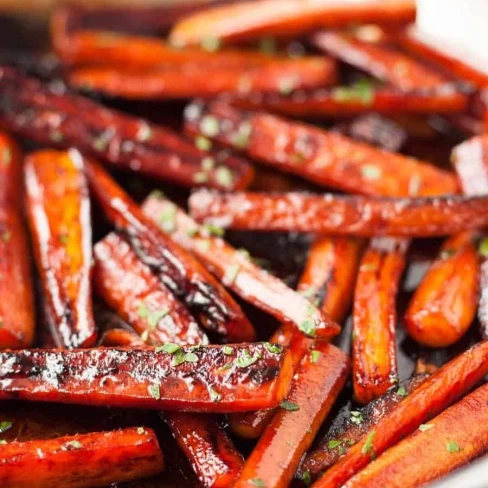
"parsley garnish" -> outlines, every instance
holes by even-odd
[[[440,259],[444,260],[450,258],[448,257],[452,257],[456,252],[456,250],[452,249],[448,249],[441,251],[440,256],[439,254]]]
[[[449,453],[454,453],[460,451],[461,449],[458,444],[454,441],[448,441],[450,442],[446,443],[446,448]]]
[[[268,352],[276,354],[281,352],[282,348],[277,344],[273,344],[268,342],[264,342],[264,346],[267,350]]]
[[[221,398],[221,396],[214,388],[210,386],[208,389],[210,396],[211,400],[214,402],[219,402]]]
[[[352,411],[350,412],[351,414],[350,421],[355,424],[357,425],[361,425],[363,421],[364,420],[362,415],[361,412],[357,411]]]
[[[369,105],[373,103],[375,96],[375,91],[373,83],[367,79],[362,79],[350,86],[338,87],[332,90],[331,95],[333,99],[339,102],[360,102],[365,105]]]
[[[222,186],[227,188],[231,186],[233,182],[233,177],[232,173],[229,168],[228,168],[224,166],[219,166],[216,171],[215,174],[216,181]]]
[[[217,118],[209,115],[203,117],[200,123],[200,129],[203,134],[208,137],[215,137],[219,132],[219,122]]]
[[[153,384],[148,387],[148,391],[152,398],[159,400],[160,398],[160,390],[159,385],[155,384]]]
[[[240,265],[236,264],[234,265],[233,265],[228,268],[223,280],[225,285],[231,285],[236,279],[240,270]]]
[[[169,313],[169,309],[167,308],[165,309],[153,311],[148,314],[148,321],[150,326],[154,329],[163,318]]]
[[[372,431],[367,437],[365,443],[362,448],[362,454],[366,455],[367,454],[371,454],[369,455],[373,458],[375,455],[373,443],[373,440],[375,435],[375,431]]]
[[[202,229],[206,231],[208,234],[220,237],[224,237],[225,231],[223,228],[216,226],[212,224],[203,224]]]
[[[232,355],[233,353],[233,348],[229,346],[225,345],[227,346],[223,346],[222,350],[225,355]]]
[[[192,352],[186,352],[184,356],[184,360],[185,362],[194,363],[198,362],[198,355]]]
[[[140,435],[144,434],[145,431],[143,427],[138,427],[137,429],[137,433]]]
[[[79,449],[83,446],[82,445],[79,441],[75,440],[67,442],[62,446],[68,449],[72,448]]]
[[[204,151],[208,151],[212,148],[212,144],[210,140],[207,138],[203,136],[200,135],[195,138],[195,145],[199,150]]]
[[[300,409],[299,405],[295,403],[288,400],[285,400],[280,403],[280,407],[288,411],[297,411]]]
[[[311,475],[310,471],[306,471],[302,473],[301,478],[302,482],[308,487],[311,485],[312,481]]]
[[[180,346],[177,344],[168,342],[157,348],[156,347],[156,352],[159,352],[163,351],[170,354],[174,354],[176,352],[180,350]]]
[[[13,424],[11,421],[1,421],[0,424],[0,433],[3,433],[11,428]]]
[[[342,445],[343,443],[343,441],[342,440],[332,439],[328,441],[328,449],[334,449]]]
[[[260,488],[266,487],[266,485],[264,481],[260,478],[253,478],[249,480],[250,481],[248,482],[257,487],[262,487]]]
[[[235,359],[235,364],[240,368],[245,368],[253,364],[258,361],[259,357],[255,356],[251,356],[248,350],[244,349],[242,356],[239,357]]]
[[[315,350],[311,350],[310,355],[310,361],[313,363],[317,363],[317,362],[321,355],[320,351]]]
[[[152,138],[153,133],[152,129],[145,123],[142,123],[140,126],[138,131],[136,135],[136,140],[139,142],[145,142]]]
[[[252,125],[248,122],[244,122],[240,124],[233,138],[233,143],[236,148],[240,149],[244,149],[248,146],[250,137],[252,130]]]
[[[175,205],[171,204],[160,214],[159,219],[160,226],[164,231],[169,233],[174,231],[176,227],[176,219],[177,209]]]
[[[316,328],[314,319],[311,318],[307,318],[301,322],[299,326],[299,329],[304,333],[309,336],[314,336],[316,332]]]
[[[481,241],[478,248],[479,252],[480,255],[485,258],[488,258],[488,237],[486,237],[481,240]]]
[[[400,386],[396,392],[396,394],[402,397],[408,396],[408,393],[404,387],[405,386]]]

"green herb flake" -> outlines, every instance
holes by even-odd
[[[248,350],[246,349],[245,349],[240,357],[236,358],[235,361],[236,366],[240,368],[246,368],[253,364],[257,362],[259,358],[256,356],[251,356]]]
[[[212,146],[212,142],[207,138],[201,135],[200,135],[195,138],[195,145],[199,150],[203,151],[207,151],[211,150]]]
[[[422,432],[424,432],[434,427],[434,424],[421,424],[418,429]]]
[[[299,326],[299,329],[305,334],[312,337],[315,336],[316,332],[316,328],[314,319],[310,318],[307,318],[301,322]]]
[[[362,448],[362,454],[364,455],[369,454],[373,459],[375,456],[373,442],[375,434],[375,431],[372,431],[367,437],[365,442]]]
[[[290,401],[289,400],[285,400],[280,403],[280,407],[288,411],[298,411],[300,408],[298,404]]]
[[[218,118],[208,115],[203,117],[200,123],[200,130],[203,135],[211,138],[217,136],[220,130]]]
[[[137,430],[137,434],[141,435],[145,433],[145,429],[142,427],[138,427]]]
[[[145,343],[148,339],[149,337],[149,332],[147,329],[145,330],[141,333],[140,337]]]
[[[184,363],[186,354],[181,350],[177,350],[173,355],[173,357],[171,363],[172,366],[178,366]]]
[[[301,480],[307,487],[311,486],[312,482],[312,479],[310,471],[304,471],[301,476]]]
[[[7,441],[3,439],[0,440],[0,445],[4,445],[7,444]]]
[[[253,478],[249,480],[249,483],[254,486],[262,488],[264,487],[265,488],[266,486],[265,482],[260,478]]]
[[[280,94],[284,95],[288,95],[292,93],[296,87],[298,79],[294,76],[291,77],[286,77],[279,80],[278,85],[278,90]]]
[[[5,432],[11,428],[13,424],[13,422],[9,421],[1,421],[0,424],[0,433],[4,433]]]
[[[369,105],[373,103],[375,96],[375,90],[374,85],[369,79],[362,79],[350,86],[338,87],[332,90],[331,94],[333,99],[339,102],[359,102],[365,105]]]
[[[94,140],[93,144],[93,148],[97,151],[101,152],[106,150],[107,147],[109,142],[109,136],[110,135],[105,132],[98,137],[98,138]]]
[[[332,450],[342,445],[343,443],[343,441],[342,440],[332,439],[330,440],[329,441],[327,447]]]
[[[198,241],[197,244],[198,250],[205,253],[206,251],[207,253],[210,248],[211,244],[210,240],[200,240],[202,241]]]
[[[208,156],[204,158],[203,158],[201,162],[201,166],[203,171],[208,172],[212,170],[215,166],[215,159],[212,157]]]
[[[481,240],[481,241],[478,248],[479,252],[480,255],[484,258],[488,258],[488,237],[486,237]]]
[[[174,231],[176,227],[176,221],[177,209],[175,205],[171,204],[160,214],[159,219],[160,226],[164,232],[170,233]]]
[[[282,348],[277,344],[270,343],[268,342],[264,342],[264,344],[263,344],[267,351],[271,353],[276,354],[280,353],[282,350]]]
[[[246,260],[249,261],[253,260],[252,259],[252,257],[248,250],[247,250],[243,248],[239,248],[237,251],[238,254]]]
[[[439,255],[440,259],[445,260],[451,257],[456,254],[456,250],[452,249],[448,249],[441,251],[441,253]]]
[[[446,448],[449,453],[452,453],[459,452],[461,449],[458,444],[454,441],[448,441],[450,442],[446,443]]]
[[[209,178],[209,177],[208,173],[204,172],[198,172],[193,175],[193,179],[192,177],[194,183],[201,184],[208,182]]]
[[[220,401],[221,397],[221,396],[214,388],[210,386],[208,389],[209,394],[212,401],[216,403]]]
[[[149,197],[151,200],[151,198],[159,200],[165,199],[165,194],[161,190],[157,189],[155,190],[154,190],[150,193]]]
[[[404,387],[405,386],[400,386],[396,392],[396,394],[402,397],[404,397],[408,396],[408,393]]]
[[[12,234],[10,230],[6,229],[7,230],[3,230],[0,235],[1,240],[5,243],[7,243],[11,240]]]
[[[144,302],[140,302],[142,303],[139,303],[138,312],[139,317],[143,318],[147,318],[149,314],[149,311],[146,304]]]
[[[234,362],[230,361],[228,362],[222,366],[222,369],[225,370],[231,369],[233,365],[233,363]]]
[[[1,163],[4,167],[8,167],[11,163],[12,159],[12,155],[10,149],[8,148],[3,148],[2,150],[1,159]]]
[[[173,354],[180,350],[181,349],[179,345],[177,344],[168,342],[164,344],[156,349],[156,352],[160,352],[163,351],[169,354]]]
[[[311,286],[300,290],[298,290],[298,292],[299,294],[308,299],[314,298],[317,294],[318,292],[317,287]]]
[[[359,411],[352,411],[350,412],[351,414],[350,421],[355,424],[357,425],[361,425],[364,419],[361,412]]]
[[[234,283],[239,273],[240,269],[240,265],[236,264],[234,265],[233,265],[228,268],[223,280],[224,284],[228,286]]]
[[[201,229],[205,231],[210,235],[221,237],[223,237],[225,233],[225,231],[223,228],[216,226],[212,224],[206,224],[202,225]]]
[[[208,52],[214,52],[218,50],[221,46],[221,42],[219,38],[214,36],[209,36],[205,37],[201,40],[200,47],[204,50]]]
[[[159,400],[160,398],[160,389],[159,385],[155,384],[153,384],[148,387],[148,391],[152,398]]]
[[[310,359],[311,363],[317,363],[317,362],[321,355],[321,352],[316,350],[311,350],[310,355]]]
[[[235,148],[243,150],[248,147],[250,138],[252,131],[252,125],[248,122],[242,122],[239,126],[236,132],[233,137],[233,142]]]
[[[191,238],[192,237],[196,236],[199,232],[199,228],[198,227],[194,227],[187,230],[186,231],[186,235]]]
[[[234,179],[233,175],[231,171],[228,167],[224,166],[220,166],[216,169],[215,174],[215,178],[218,184],[222,186],[223,187],[228,188],[232,186]]]
[[[192,352],[186,352],[184,356],[184,361],[190,363],[197,363],[199,358],[198,359],[198,355]]]
[[[380,178],[382,174],[381,169],[376,166],[368,164],[369,165],[364,165],[361,169],[362,174],[365,179],[371,181],[376,180]]]
[[[72,448],[78,449],[82,448],[82,444],[78,441],[77,440],[73,440],[73,441],[66,442],[63,447],[68,450]]]
[[[141,124],[135,137],[138,142],[145,142],[151,139],[153,135],[153,132],[150,126],[145,123],[141,123]]]
[[[222,350],[225,355],[232,355],[234,350],[231,346],[223,346]]]
[[[150,326],[154,329],[163,318],[169,313],[169,309],[167,308],[150,312],[148,316],[148,321]]]

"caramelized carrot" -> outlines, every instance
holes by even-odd
[[[2,298],[0,302],[0,349],[13,349],[31,346],[34,340],[35,322],[33,287],[30,267],[27,234],[22,215],[22,196],[23,192],[22,169],[22,157],[20,149],[14,141],[4,133],[0,133],[0,209],[2,217],[0,223],[0,293]]]
[[[132,331],[120,328],[108,329],[102,336],[101,339],[101,345],[109,347],[113,347],[129,345],[136,347],[140,347],[146,345],[145,341]]]
[[[227,41],[246,40],[261,36],[292,36],[306,33],[322,27],[337,27],[356,23],[391,23],[398,24],[415,20],[415,3],[410,0],[370,0],[345,4],[329,0],[323,0],[305,3],[299,0],[261,0],[257,2],[248,1],[232,5],[211,8],[183,19],[176,24],[170,35],[170,41],[176,45],[198,44],[207,37],[219,38]]]
[[[201,324],[227,342],[253,341],[255,335],[254,330],[238,305],[214,277],[191,255],[177,245],[155,224],[143,214],[141,210],[124,191],[101,167],[94,163],[89,163],[86,168],[91,189],[106,216],[125,237],[141,261],[151,269],[168,289],[188,307],[199,319]],[[162,216],[164,225],[169,228],[174,228],[175,215],[173,211]]]
[[[237,488],[256,485],[256,480],[260,480],[259,486],[286,488],[292,479],[304,453],[310,446],[320,426],[327,416],[346,381],[349,373],[349,358],[332,344],[318,343],[310,354],[304,357],[287,398],[276,412],[245,464],[243,470],[233,486]]]
[[[374,428],[355,445],[314,484],[314,488],[338,488],[367,465],[375,456],[379,456],[386,450],[416,429],[421,424],[427,422],[466,393],[488,373],[488,341],[484,341],[475,345],[445,365],[431,376],[419,387],[409,395],[395,408],[381,419]]]
[[[488,223],[488,196],[469,197],[454,195],[410,199],[374,198],[325,194],[318,195],[301,193],[263,194],[247,192],[228,194],[222,194],[201,190],[190,195],[189,203],[192,215],[198,221],[227,228],[249,230],[312,232],[335,235],[373,236],[423,237],[449,235],[460,231],[486,227]]]
[[[163,455],[160,449],[154,432],[150,429],[139,427],[106,432],[98,432],[73,436],[60,437],[55,439],[8,443],[0,446],[0,482],[2,486],[13,488],[32,486],[39,488],[48,488],[54,486],[67,486],[77,488],[107,485],[114,483],[121,483],[156,474],[162,471],[164,467]]]
[[[372,241],[361,262],[354,295],[353,328],[352,348],[354,397],[358,403],[365,404],[382,395],[392,386],[398,382],[396,351],[396,298],[399,284],[406,262],[406,253],[409,242],[404,240],[382,238]]]
[[[181,347],[171,342],[159,348],[104,348],[65,350],[26,350],[0,353],[0,399],[14,399],[95,405],[216,413],[253,410],[275,406],[282,400],[288,390],[292,374],[292,362],[289,353],[280,346],[266,343],[247,343],[231,346],[197,346]],[[188,389],[188,378],[192,378],[192,388]]]
[[[32,78],[27,78],[18,71],[7,67],[0,67],[0,91],[2,95],[0,110],[0,126],[45,145],[64,148],[74,146],[84,153],[98,157],[116,168],[134,171],[158,179],[167,180],[186,186],[205,185],[227,190],[245,188],[253,178],[252,167],[245,161],[226,155],[222,152],[207,153],[198,149],[193,144],[167,129],[149,123],[143,119],[136,118],[108,108],[86,98],[72,94],[53,84],[44,84]],[[211,168],[204,171],[201,165],[206,156],[212,156],[217,163]]]
[[[476,314],[479,290],[479,265],[477,251],[473,241],[473,235],[469,232],[463,232],[448,239],[443,245],[438,256],[415,292],[404,317],[404,323],[408,334],[416,341],[430,347],[446,347],[456,342],[466,333]]]
[[[49,325],[56,344],[60,347],[86,347],[94,344],[97,334],[92,314],[91,295],[91,224],[89,195],[83,168],[83,161],[74,155],[63,151],[44,150],[32,153],[27,157],[25,173],[27,206],[36,259],[48,312]]]
[[[479,257],[480,261],[479,270],[479,300],[477,317],[478,315],[480,333],[483,339],[488,339],[488,241],[486,237],[481,242],[479,248]]]
[[[265,164],[303,177],[321,185],[356,193],[387,196],[432,195],[455,193],[458,187],[454,176],[427,163],[421,163],[412,158],[378,149],[350,139],[335,132],[328,132],[315,127],[285,120],[275,116],[261,113],[242,112],[221,102],[213,102],[207,105],[192,105],[186,111],[186,129],[192,133],[204,133],[211,120],[215,129],[210,136],[215,141],[244,151],[253,158]]]
[[[393,488],[406,488],[419,486],[447,474],[487,451],[488,447],[488,385],[484,385],[462,399],[426,424],[421,425],[417,431],[393,447],[348,481],[344,486],[350,488],[387,486]]]

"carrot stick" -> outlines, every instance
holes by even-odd
[[[0,482],[3,486],[11,488],[22,488],[28,486],[34,486],[40,488],[49,488],[53,486],[66,486],[77,488],[107,485],[114,483],[121,483],[156,474],[164,469],[163,455],[160,449],[154,432],[150,429],[139,427],[106,432],[98,432],[73,436],[68,436],[47,440],[36,440],[24,442],[11,442],[0,446]]]
[[[101,339],[101,345],[109,347],[113,347],[129,345],[136,347],[146,346],[146,343],[138,335],[131,331],[124,329],[120,328],[108,329],[102,336]]]
[[[479,295],[478,310],[477,314],[479,322],[479,329],[483,339],[488,339],[488,241],[486,237],[481,242],[478,250],[480,263],[479,268]]]
[[[92,236],[89,195],[83,167],[83,160],[63,151],[44,150],[31,153],[26,160],[25,178],[27,206],[37,265],[47,306],[49,324],[54,339],[58,347],[85,347],[93,345],[96,341],[97,333],[92,314],[91,293],[91,240]]]
[[[314,484],[314,488],[337,488],[343,485],[349,479],[370,463],[373,457],[378,456],[416,429],[421,424],[427,422],[466,393],[488,373],[488,341],[484,341],[475,345],[445,365],[431,376],[417,389],[409,395],[394,409],[380,420],[373,429],[333,466]]]
[[[0,208],[2,216],[0,224],[0,277],[0,293],[2,298],[0,302],[0,349],[13,349],[31,346],[34,340],[35,324],[34,300],[27,239],[27,232],[23,221],[21,204],[23,191],[22,172],[22,157],[19,146],[7,135],[0,132]]]

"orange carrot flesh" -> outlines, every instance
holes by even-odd
[[[444,243],[438,256],[417,288],[404,316],[404,323],[408,334],[419,343],[431,347],[446,347],[456,342],[466,333],[476,314],[479,291],[479,264],[476,247],[473,241],[473,235],[468,232],[463,232],[452,237]]]
[[[66,486],[77,488],[108,485],[114,483],[121,483],[160,473],[164,468],[164,460],[155,435],[151,429],[140,427],[106,432],[98,432],[73,436],[60,437],[53,439],[22,442],[11,442],[0,446],[0,485],[11,488],[19,488],[30,486],[41,488],[49,488],[53,486]]]
[[[398,382],[396,352],[396,298],[400,279],[406,264],[406,252],[408,248],[408,240],[379,239],[372,241],[361,262],[354,295],[353,326],[352,356],[353,360],[353,384],[355,401],[365,404],[382,395],[392,386]]]
[[[422,424],[428,421],[465,394],[488,373],[488,341],[484,341],[475,345],[445,365],[426,380],[422,385],[403,400],[400,404],[377,423],[373,430],[354,446],[314,484],[314,488],[339,488],[353,476],[370,463],[373,457],[381,455],[384,451],[395,444]]]
[[[107,331],[102,335],[101,340],[101,345],[109,347],[113,347],[129,345],[131,346],[138,347],[145,346],[146,344],[138,335],[131,331],[119,328],[115,328]]]
[[[32,153],[27,157],[25,173],[27,207],[36,260],[47,304],[51,331],[58,346],[67,347],[86,347],[94,344],[97,334],[92,314],[91,295],[91,226],[90,203],[82,160],[64,151],[43,150]]]
[[[484,385],[462,399],[426,424],[421,425],[418,430],[383,454],[345,484],[345,488],[376,487],[387,486],[393,488],[411,488],[422,485],[447,474],[487,451],[488,445],[488,385]]]
[[[237,488],[255,486],[257,479],[262,482],[259,486],[286,488],[292,479],[304,453],[310,446],[321,424],[327,416],[349,375],[349,359],[344,353],[331,344],[321,343],[315,346],[315,354],[305,355],[298,369],[297,378],[288,394],[287,399],[276,412],[244,466],[243,470],[233,486]]]
[[[0,293],[2,297],[0,304],[0,349],[15,349],[31,346],[34,340],[35,326],[35,318],[33,288],[30,268],[27,233],[23,220],[21,203],[23,193],[22,170],[22,157],[20,149],[14,141],[4,133],[0,133],[0,209],[1,213],[0,230],[0,283]]]

